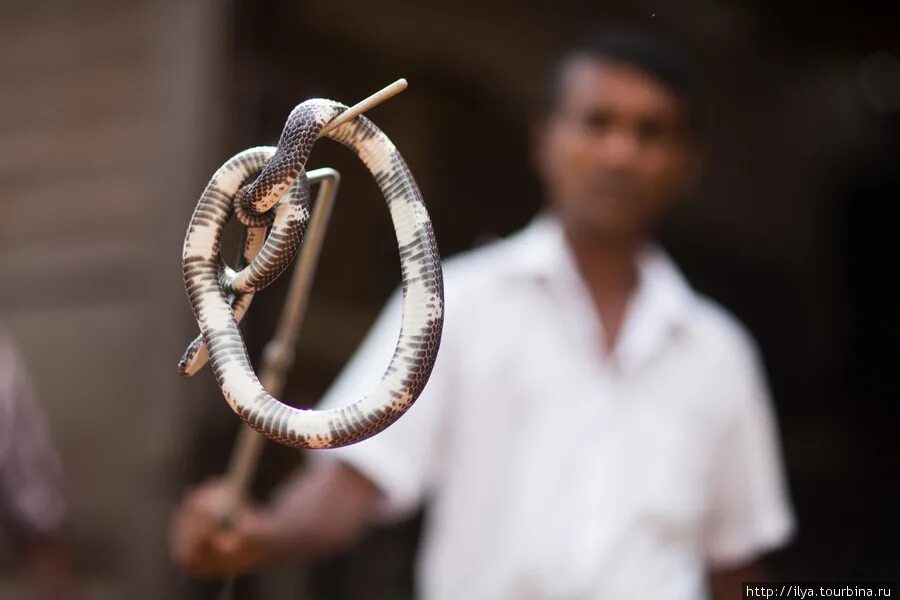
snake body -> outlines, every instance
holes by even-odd
[[[365,117],[358,117],[324,134],[354,151],[373,174],[387,202],[397,237],[402,270],[403,314],[398,344],[383,376],[363,398],[342,408],[321,411],[299,409],[283,404],[264,390],[253,370],[237,324],[252,295],[269,284],[288,266],[298,247],[308,218],[308,184],[304,185],[306,160],[324,126],[347,107],[329,100],[315,99],[299,104],[290,114],[277,148],[263,147],[243,151],[226,162],[211,178],[193,214],[183,248],[183,275],[190,303],[201,331],[202,341],[192,342],[179,367],[185,375],[197,371],[208,356],[218,383],[230,407],[251,426],[273,440],[293,447],[324,448],[348,445],[374,435],[393,423],[413,404],[428,380],[438,351],[443,323],[443,283],[441,265],[432,228],[420,192],[405,162],[387,136]],[[222,231],[233,212],[249,229],[243,253],[247,266],[235,272],[223,264],[219,256]],[[260,247],[259,235],[270,222],[271,230]]]
[[[238,267],[243,267],[241,277],[220,258],[220,281],[225,289],[230,291],[228,298],[236,322],[240,323],[254,296],[254,291],[237,292],[233,288],[252,289],[261,289],[274,280],[287,264],[295,252],[309,216],[308,204],[309,184],[305,176],[300,176],[280,200],[280,205],[287,205],[294,210],[278,210],[274,215],[268,213],[261,215],[248,214],[244,221],[248,224],[244,230]],[[206,364],[209,357],[207,345],[201,333],[189,345],[178,365],[179,371],[183,376],[191,376]],[[261,166],[254,168],[257,173],[278,150],[273,147],[259,147],[243,156],[245,167],[254,164],[257,152],[265,157]],[[227,201],[227,196],[220,190],[214,187],[207,192]],[[240,192],[245,188],[240,188],[234,199],[235,212],[239,212]],[[288,260],[278,260],[277,256],[282,253],[287,254]],[[267,222],[273,227],[267,238]],[[256,259],[264,249],[266,254]]]

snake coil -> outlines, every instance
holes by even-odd
[[[306,160],[325,126],[348,107],[331,100],[314,99],[299,104],[289,116],[277,147],[256,147],[238,153],[217,170],[203,192],[190,221],[183,248],[182,263],[185,286],[201,334],[188,348],[178,367],[185,376],[196,372],[209,360],[226,401],[243,420],[266,437],[286,445],[305,448],[331,448],[355,443],[378,433],[396,421],[412,405],[425,386],[435,362],[442,332],[444,299],[441,264],[430,220],[419,190],[407,166],[389,138],[366,117],[358,117],[324,134],[354,151],[372,173],[388,204],[398,243],[402,270],[403,310],[401,329],[396,349],[383,376],[364,397],[342,408],[327,410],[305,410],[289,406],[265,392],[250,363],[238,325],[254,293],[266,287],[290,264],[300,245],[309,215],[309,185],[305,175]],[[241,261],[247,265],[235,272],[220,259],[220,238],[232,213],[246,226]]]

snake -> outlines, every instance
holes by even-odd
[[[269,256],[276,256],[283,253],[293,254],[293,246],[296,242],[296,235],[302,233],[308,218],[308,203],[309,183],[305,176],[297,177],[296,184],[289,189],[282,201],[290,204],[300,213],[289,222],[276,218],[262,219],[248,213],[246,218],[238,217],[248,225],[243,230],[240,255],[238,261],[240,267],[257,264],[254,260],[263,248],[267,233],[266,220],[273,226],[268,238],[270,242],[268,249]],[[178,365],[179,373],[183,376],[192,376],[205,365],[209,357],[207,345],[201,333],[189,344]],[[227,298],[236,322],[240,323],[254,296],[253,292],[247,293],[230,293]],[[236,279],[237,275],[220,257],[221,274],[220,279],[225,282]],[[268,159],[278,150],[272,147],[261,147],[257,149]],[[239,201],[235,200],[235,210],[240,213]],[[222,194],[219,190],[213,189],[209,193]],[[292,242],[292,246],[287,246],[285,242]],[[253,160],[248,156],[242,160]],[[281,212],[283,218],[287,213]]]
[[[243,150],[228,160],[213,174],[193,212],[183,246],[182,267],[185,289],[201,334],[189,346],[178,366],[183,375],[195,374],[208,360],[224,397],[233,411],[251,427],[273,441],[296,448],[333,448],[356,443],[377,434],[395,422],[415,403],[430,377],[440,345],[444,315],[444,293],[442,267],[433,228],[420,191],[405,160],[385,133],[363,115],[325,132],[325,126],[348,107],[332,100],[310,99],[296,106],[289,116],[276,147],[264,146]],[[320,410],[291,407],[266,392],[253,369],[238,325],[254,294],[269,285],[287,268],[300,246],[309,216],[309,186],[304,169],[314,143],[323,135],[353,150],[372,174],[388,205],[397,240],[402,274],[402,315],[398,342],[383,375],[362,398],[338,408]],[[239,270],[232,269],[221,259],[221,236],[232,215],[246,226]]]

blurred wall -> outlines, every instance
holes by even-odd
[[[177,421],[198,389],[179,381],[174,367],[192,331],[180,276],[180,246],[189,214],[208,171],[205,161],[198,171],[198,161],[216,142],[215,103],[210,96],[220,54],[223,5],[213,2],[109,2],[105,1],[3,3],[0,12],[0,319],[21,346],[65,467],[72,506],[71,529],[75,561],[87,585],[87,598],[162,598],[166,579],[165,530],[181,467],[185,433]],[[0,598],[23,598],[7,572],[0,569]]]

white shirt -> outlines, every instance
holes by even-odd
[[[429,500],[419,571],[419,597],[429,600],[485,599],[695,599],[705,597],[706,568],[737,564],[784,543],[793,529],[769,398],[754,344],[735,319],[718,306],[691,290],[672,262],[658,249],[649,249],[639,261],[639,282],[613,355],[605,356],[602,327],[556,220],[542,216],[519,234],[448,261],[445,267],[446,320],[439,356],[427,387],[410,411],[388,430],[355,446],[329,451],[371,478],[384,494],[383,517],[407,515],[424,500]],[[396,294],[354,358],[322,402],[325,407],[349,404],[374,385],[388,363],[399,332],[399,299]]]

